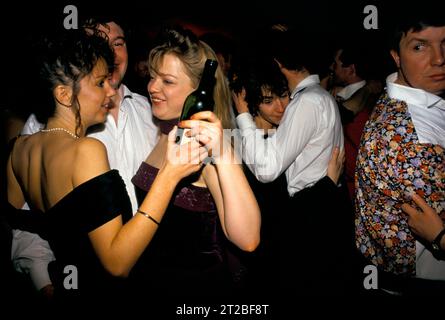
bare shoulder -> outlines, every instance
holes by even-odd
[[[106,155],[106,148],[104,144],[99,140],[95,138],[89,137],[82,137],[84,138],[80,138],[77,142],[76,151],[78,155],[93,154],[99,153],[99,157],[102,153]]]
[[[11,139],[10,143],[12,144],[11,146],[14,150],[26,148],[25,147],[30,144],[30,139],[31,141],[33,140],[29,138],[33,136],[31,135],[21,135]]]
[[[78,140],[76,144],[75,156],[73,160],[73,185],[75,187],[93,178],[110,170],[106,148],[102,142],[94,138],[89,137],[85,137]]]
[[[10,143],[8,151],[13,163],[17,163],[22,164],[29,159],[28,153],[36,144],[35,140],[32,135],[22,135],[12,139],[9,143]]]

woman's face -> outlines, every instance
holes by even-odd
[[[116,92],[111,85],[109,81],[109,74],[107,66],[104,60],[100,59],[93,69],[91,73],[80,80],[80,88],[78,96],[78,100],[80,105],[81,118],[84,126],[88,127],[95,124],[105,122],[108,111],[112,106],[112,103],[110,98],[116,94]]]
[[[170,120],[180,117],[183,105],[186,98],[194,89],[192,86],[192,82],[188,75],[185,72],[183,64],[178,57],[172,54],[166,54],[160,61],[157,70],[150,70],[150,79],[147,88],[151,101],[153,115],[159,119],[164,120]]]

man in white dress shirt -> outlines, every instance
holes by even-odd
[[[105,124],[98,125],[87,133],[88,136],[97,138],[106,146],[110,167],[118,170],[124,181],[131,201],[133,212],[138,209],[134,186],[131,181],[139,166],[156,144],[158,139],[158,128],[153,122],[151,107],[146,97],[130,91],[122,82],[128,66],[128,55],[126,41],[123,29],[116,23],[114,18],[102,17],[95,20],[91,20],[86,23],[86,27],[97,28],[106,34],[110,45],[113,49],[115,56],[115,66],[110,82],[116,89],[116,94],[113,98],[114,107],[110,109]],[[38,290],[51,295],[52,288],[47,269],[48,264],[55,259],[49,247],[48,243],[35,234],[19,230],[13,230],[12,257],[16,270],[25,273],[29,273],[32,281]],[[21,134],[32,134],[42,129],[44,125],[39,122],[34,115],[30,115],[23,129]]]
[[[339,112],[334,98],[320,86],[319,77],[316,73],[317,55],[306,40],[299,40],[305,47],[281,46],[283,51],[276,53],[275,58],[288,83],[291,100],[277,129],[276,133],[265,141],[262,130],[256,130],[256,125],[248,110],[237,110],[239,114],[236,119],[242,138],[242,157],[246,164],[260,182],[271,182],[285,172],[288,192],[291,199],[291,207],[285,212],[279,212],[277,203],[277,216],[282,222],[283,233],[281,239],[280,268],[281,286],[297,289],[304,293],[319,293],[330,289],[329,279],[322,275],[322,268],[330,269],[332,262],[324,259],[324,253],[315,255],[321,248],[316,248],[317,244],[315,240],[325,232],[323,225],[331,224],[323,218],[328,215],[321,203],[326,201],[325,197],[337,187],[332,181],[321,189],[311,187],[318,181],[325,177],[332,150],[336,145],[343,149],[343,134]],[[295,254],[294,263],[286,258]],[[334,217],[337,213],[333,208],[330,212]]]

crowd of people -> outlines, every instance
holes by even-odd
[[[305,296],[370,294],[388,295],[440,294],[445,288],[445,18],[428,8],[399,18],[391,29],[388,51],[394,61],[394,72],[385,78],[377,77],[372,67],[379,64],[368,53],[375,49],[365,36],[338,41],[333,47],[291,25],[270,26],[260,39],[267,49],[240,47],[226,35],[209,33],[200,37],[183,26],[165,26],[151,42],[149,51],[136,63],[142,71],[137,93],[125,85],[131,50],[118,16],[92,16],[82,20],[79,29],[53,29],[36,42],[34,61],[30,70],[36,78],[34,107],[27,106],[26,119],[10,116],[4,141],[8,157],[3,160],[5,196],[2,200],[1,233],[3,274],[13,294],[56,304],[76,302],[87,303],[100,295],[110,304],[143,292],[146,296],[217,297],[244,294],[269,296],[271,288]],[[185,99],[197,88],[207,59],[217,60],[212,111],[199,112],[187,120],[178,122]],[[379,271],[377,290],[372,293],[363,287],[363,269],[371,264]],[[175,142],[177,127],[186,128],[191,140],[183,145]]]

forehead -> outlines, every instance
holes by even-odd
[[[110,39],[110,41],[112,41],[119,37],[124,37],[124,33],[121,27],[114,22],[109,22],[105,24],[107,27],[100,25],[98,29],[106,34]]]
[[[413,39],[422,39],[427,40],[432,42],[437,41],[441,42],[445,40],[445,26],[437,27],[430,26],[419,31],[414,32],[412,29],[405,34],[401,39],[401,43],[405,42],[405,43]]]
[[[181,74],[185,74],[184,66],[182,62],[176,55],[169,53],[167,53],[160,58],[157,63],[157,72],[165,74],[177,75]]]
[[[97,77],[106,76],[108,73],[108,67],[104,59],[102,58],[100,58],[97,62],[93,69],[91,75],[92,73],[93,77]]]

